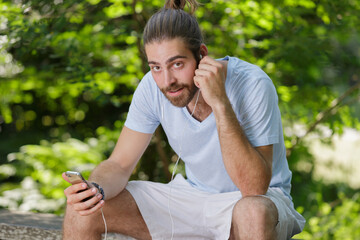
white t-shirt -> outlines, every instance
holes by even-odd
[[[153,133],[160,123],[167,136],[169,144],[185,163],[185,167],[187,179],[193,186],[200,190],[215,193],[239,191],[230,178],[223,163],[214,114],[212,113],[204,120],[200,122],[193,118],[186,108],[174,107],[166,98],[157,86],[150,71],[144,77],[136,89],[128,114],[125,126],[135,131],[146,133]],[[292,175],[287,163],[280,112],[278,106],[278,97],[274,86],[271,80],[259,67],[234,57],[226,57],[220,60],[228,60],[226,83],[225,81],[226,92],[241,126],[251,144],[255,147],[273,144],[273,156],[272,177],[269,187],[279,187],[290,198],[291,179]]]

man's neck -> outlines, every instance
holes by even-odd
[[[193,99],[187,106],[187,110],[191,113],[194,111],[192,117],[201,122],[207,118],[211,113],[212,111],[211,107],[207,104],[203,98],[200,90],[198,90]],[[196,101],[198,97],[198,101],[196,103]],[[195,108],[195,112],[194,109],[194,107]],[[198,96],[199,93],[199,98]]]

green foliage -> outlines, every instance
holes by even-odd
[[[12,177],[16,176],[20,178],[25,178],[20,187],[11,190],[5,185],[0,188],[0,192],[4,193],[2,198],[0,198],[0,207],[8,207],[18,209],[33,207],[26,210],[35,210],[40,211],[44,210],[36,205],[30,205],[25,196],[30,195],[29,190],[39,190],[36,194],[42,198],[55,200],[58,204],[50,208],[45,208],[45,211],[49,211],[62,212],[64,208],[64,197],[63,190],[70,185],[62,179],[61,173],[70,170],[74,170],[82,172],[84,177],[88,178],[91,170],[103,160],[104,160],[114,147],[122,125],[121,121],[115,122],[116,130],[110,130],[104,127],[99,127],[96,131],[99,136],[98,138],[90,138],[80,141],[76,139],[70,138],[63,142],[51,143],[45,140],[41,141],[40,145],[25,145],[20,148],[20,152],[8,154],[8,159],[11,164],[6,164],[2,165],[2,171],[0,171],[0,178]],[[9,200],[13,199],[14,192],[16,196],[23,196],[15,199],[16,204]]]
[[[348,198],[343,194],[339,192],[339,198],[330,204],[322,201],[318,201],[318,210],[314,214],[314,215],[308,218],[308,223],[305,228],[303,232],[295,236],[294,238],[307,239],[319,239],[323,240],[338,239],[344,239],[351,240],[360,238],[360,219],[359,215],[360,209],[360,196],[357,192],[352,198]]]
[[[62,191],[68,184],[61,179],[61,172],[71,169],[82,170],[87,177],[93,167],[110,155],[126,116],[133,92],[144,73],[148,70],[141,46],[141,35],[145,23],[154,12],[163,6],[164,1],[108,0],[57,0],[53,1],[37,0],[1,0],[0,6],[0,206],[9,208],[61,213],[64,202]],[[360,21],[358,17],[360,2],[352,0],[337,1],[325,0],[282,1],[244,0],[240,1],[204,0],[196,13],[211,56],[216,58],[228,55],[236,56],[260,66],[269,74],[277,88],[285,135],[289,164],[293,172],[293,194],[295,205],[304,210],[303,214],[309,220],[304,232],[300,237],[306,239],[347,239],[358,237],[359,219],[354,213],[359,212],[359,198],[347,185],[327,186],[312,179],[315,161],[309,150],[309,142],[301,141],[308,132],[316,132],[322,137],[318,124],[328,128],[332,134],[342,134],[345,127],[360,129],[359,91],[360,85]],[[161,139],[161,132],[153,140],[134,172],[132,179],[144,179],[164,182],[168,180],[167,165],[173,168],[176,157],[166,142]],[[162,148],[166,159],[159,158],[158,145]],[[331,143],[331,137],[322,140]],[[177,170],[183,173],[183,164]],[[346,197],[338,192],[345,192]]]

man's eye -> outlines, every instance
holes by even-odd
[[[174,66],[175,68],[179,68],[184,65],[180,62],[176,62],[175,64],[174,62]]]
[[[155,71],[160,71],[160,67],[158,66],[152,66],[151,69]]]

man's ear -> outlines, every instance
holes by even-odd
[[[202,43],[200,46],[200,59],[203,58],[203,57],[208,55],[208,50],[205,44]]]

